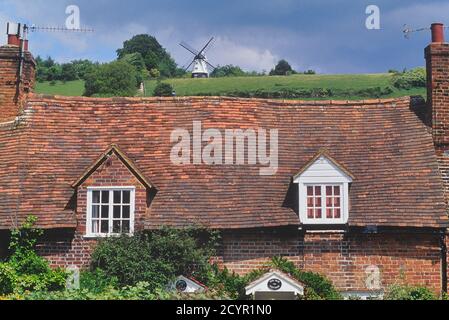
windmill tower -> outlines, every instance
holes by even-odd
[[[211,45],[214,39],[213,36],[199,52],[186,43],[181,41],[180,45],[188,51],[193,54],[194,57],[192,61],[185,69],[186,72],[189,68],[193,66],[192,71],[192,78],[209,78],[209,71],[208,67],[215,69],[213,65],[209,63],[205,54],[207,50]]]

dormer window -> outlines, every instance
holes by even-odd
[[[87,231],[87,236],[101,236],[125,234],[132,234],[134,230],[134,201],[135,187],[115,187],[101,188],[89,187],[87,191],[87,221],[86,225]]]
[[[318,225],[322,224],[329,225],[346,224],[349,217],[349,184],[352,183],[353,177],[351,173],[329,156],[326,151],[321,151],[311,160],[304,167],[294,178],[294,182],[299,185],[299,217],[302,224]]]

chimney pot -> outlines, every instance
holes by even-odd
[[[444,37],[444,24],[442,23],[433,23],[431,26],[432,39],[432,43],[441,43],[445,42]]]

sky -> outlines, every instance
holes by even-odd
[[[403,35],[404,24],[413,29],[429,27],[432,22],[442,22],[449,25],[449,1],[431,0],[326,0],[160,0],[4,0],[0,0],[0,44],[6,43],[6,21],[18,22],[43,26],[65,26],[67,5],[76,5],[80,8],[81,27],[95,29],[93,33],[36,32],[29,35],[30,49],[34,55],[50,56],[60,62],[84,58],[104,62],[116,59],[116,50],[121,47],[124,41],[137,34],[147,33],[155,36],[181,67],[190,63],[191,55],[178,45],[182,40],[199,49],[212,35],[217,39],[207,54],[209,61],[215,65],[235,64],[248,71],[269,71],[279,59],[287,59],[297,71],[312,69],[320,73],[370,73],[385,72],[390,69],[402,70],[424,65],[424,47],[430,42],[430,31],[415,32],[407,40]],[[370,30],[366,28],[365,22],[368,17],[366,7],[375,4],[380,10],[380,29]]]

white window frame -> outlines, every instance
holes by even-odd
[[[125,234],[130,235],[134,234],[135,214],[135,186],[126,186],[122,187],[116,186],[112,186],[110,187],[87,187],[87,200],[86,204],[87,208],[86,217],[86,232],[85,237],[90,238],[99,238],[103,237],[116,236],[121,235],[112,232],[113,224],[113,191],[130,191],[130,232]],[[93,191],[109,191],[109,217],[108,215],[109,223],[109,233],[92,233],[92,195]],[[101,225],[100,228],[101,231]]]
[[[339,179],[332,181],[325,182],[325,180],[321,181],[306,179],[300,179],[299,184],[299,214],[301,223],[308,225],[330,225],[347,224],[349,216],[348,212],[349,204],[349,183]],[[341,191],[340,194],[340,200],[341,210],[339,219],[331,218],[327,218],[326,211],[326,186],[340,186]],[[308,218],[307,209],[307,186],[321,186],[321,201],[322,217],[321,219],[313,218]]]

